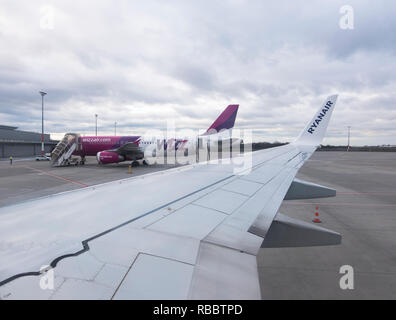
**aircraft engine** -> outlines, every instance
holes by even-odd
[[[99,164],[105,164],[116,163],[121,162],[125,160],[125,157],[114,152],[102,151],[103,152],[98,152],[96,157]]]

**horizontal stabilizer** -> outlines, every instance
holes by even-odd
[[[332,197],[336,196],[336,190],[323,186],[309,182],[297,179],[295,179],[290,186],[288,191],[284,199],[285,200],[309,199],[317,198],[321,198]]]
[[[280,213],[278,213],[267,232],[264,230],[260,230],[260,226],[256,225],[250,228],[249,232],[265,238],[261,246],[263,248],[299,247],[336,245],[341,243],[341,235],[333,231],[305,222],[294,219]]]

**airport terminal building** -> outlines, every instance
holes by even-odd
[[[8,158],[9,156],[18,157],[25,157],[39,155],[41,152],[41,133],[30,132],[26,131],[16,130],[19,128],[11,126],[0,125],[0,158]],[[45,133],[44,138],[45,148],[45,152],[51,152],[58,142],[50,139],[50,135]]]

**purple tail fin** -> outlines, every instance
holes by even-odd
[[[220,130],[223,130],[233,128],[235,121],[239,105],[229,105],[220,115],[208,129],[203,135],[207,135],[214,134],[220,132]]]

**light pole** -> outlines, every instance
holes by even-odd
[[[116,135],[117,121],[116,123],[115,121],[115,137]]]
[[[98,114],[95,114],[95,136],[97,136],[97,122]]]
[[[43,156],[45,155],[44,142],[44,96],[48,93],[41,91],[39,92],[42,98],[42,127],[41,144],[41,156]]]
[[[349,151],[350,147],[350,132],[351,126],[348,126],[348,142],[347,151]]]

